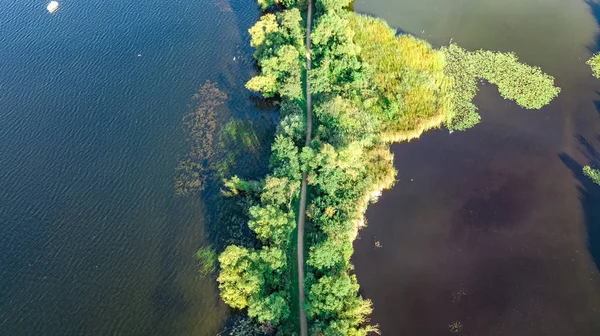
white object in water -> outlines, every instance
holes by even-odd
[[[51,1],[47,6],[47,8],[48,12],[52,13],[54,12],[58,9],[59,5],[60,4],[56,1]]]

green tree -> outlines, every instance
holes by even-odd
[[[254,206],[249,209],[251,219],[248,223],[249,227],[256,233],[258,238],[265,244],[271,243],[279,246],[288,242],[291,233],[296,225],[293,211],[285,211],[276,206],[266,204],[268,205]]]
[[[318,118],[319,122],[317,133],[321,139],[337,146],[346,146],[355,141],[368,142],[374,134],[378,126],[378,121],[372,114],[368,113],[366,109],[362,109],[355,105],[350,101],[339,96],[318,105],[313,111]]]
[[[233,308],[243,309],[248,306],[250,298],[260,292],[262,281],[262,275],[257,272],[255,266],[256,252],[240,247],[233,245],[229,245],[219,257],[219,261],[221,269],[218,279],[221,296],[224,302]]]
[[[590,59],[586,61],[586,64],[589,65],[592,71],[593,76],[597,78],[600,78],[600,53],[595,53]]]
[[[311,89],[314,94],[323,93],[331,93],[349,95],[353,95],[365,85],[365,76],[362,71],[363,65],[358,56],[360,48],[353,43],[354,31],[350,28],[348,19],[344,16],[337,15],[334,13],[326,13],[319,18],[317,25],[311,34],[312,46],[312,55],[314,67],[312,68],[310,73]]]
[[[254,55],[261,69],[261,74],[253,78],[246,84],[247,88],[253,91],[260,92],[266,97],[272,97],[278,94],[284,97],[299,99],[302,95],[301,80],[301,72],[304,67],[304,49],[302,19],[298,9],[294,8],[276,14],[265,14],[249,31],[251,35],[251,44],[256,50]]]
[[[323,271],[334,267],[343,268],[349,263],[353,250],[349,235],[345,235],[341,237],[330,237],[310,247],[309,256],[307,262],[307,264],[318,270]]]
[[[590,166],[584,166],[583,170],[584,174],[588,177],[595,183],[600,185],[600,170],[591,168]]]
[[[290,313],[290,308],[288,295],[290,294],[286,292],[275,292],[265,298],[261,298],[253,305],[248,309],[248,315],[252,317],[256,317],[259,322],[264,322],[268,321],[272,324],[277,325],[282,321],[288,318]]]
[[[272,155],[270,161],[271,166],[273,170],[273,177],[287,178],[294,181],[301,181],[301,176],[299,158],[299,150],[291,139],[278,135],[272,147]]]

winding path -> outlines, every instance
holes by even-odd
[[[307,174],[305,171],[302,177],[301,196],[300,198],[297,233],[297,258],[298,268],[299,310],[300,336],[308,336],[307,322],[306,313],[304,309],[304,301],[305,297],[304,286],[304,229],[306,209],[307,189]],[[312,0],[308,0],[308,7],[306,33],[306,101],[307,127],[305,145],[307,148],[311,143],[312,120],[312,105],[310,88],[309,73],[311,69],[311,58],[310,54],[311,46],[311,38],[310,38],[312,23]]]

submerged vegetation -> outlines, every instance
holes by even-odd
[[[212,249],[208,247],[203,247],[196,252],[196,258],[200,263],[200,277],[204,277],[213,273],[216,271],[217,256],[216,252]]]
[[[359,286],[350,261],[353,251],[352,244],[364,222],[364,213],[369,203],[376,200],[381,190],[393,186],[396,177],[390,143],[418,138],[424,131],[445,126],[450,130],[464,130],[476,124],[480,118],[472,101],[477,91],[477,79],[484,79],[498,86],[500,94],[526,108],[539,108],[547,104],[560,92],[552,78],[538,68],[519,63],[515,55],[484,51],[469,52],[455,45],[436,50],[427,42],[408,35],[398,35],[384,21],[346,11],[349,0],[317,0],[312,30],[311,71],[305,76],[304,19],[293,1],[279,2],[261,0],[260,5],[277,13],[265,13],[250,31],[251,41],[261,73],[246,84],[249,89],[280,100],[281,120],[273,146],[270,164],[271,172],[263,181],[245,181],[235,176],[225,182],[228,195],[241,197],[249,207],[249,226],[259,242],[256,246],[229,245],[220,256],[219,288],[224,302],[236,309],[245,309],[252,322],[244,321],[244,329],[270,334],[297,335],[297,319],[292,302],[297,299],[294,242],[300,186],[303,172],[308,175],[308,199],[305,243],[307,247],[305,289],[307,295],[305,305],[311,335],[365,335],[378,329],[367,323],[372,308],[371,302],[359,296]],[[309,147],[303,147],[306,128],[303,80],[310,80],[314,109],[314,137]]]
[[[215,169],[214,150],[214,140],[217,124],[217,108],[225,103],[228,98],[226,94],[217,88],[216,84],[206,81],[197,94],[192,97],[192,103],[190,107],[190,112],[184,115],[183,120],[184,127],[187,134],[187,142],[189,147],[189,151],[187,155],[180,163],[177,168],[177,176],[175,182],[176,194],[181,195],[198,190],[203,190],[206,185],[206,180],[210,172]]]
[[[589,65],[592,71],[593,76],[597,78],[600,78],[600,53],[595,53],[590,59],[586,61],[586,64]]]

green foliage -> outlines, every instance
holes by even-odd
[[[538,67],[533,67],[519,62],[517,56],[513,53],[503,53],[479,50],[471,55],[471,62],[475,62],[476,75],[498,86],[499,93],[503,98],[513,100],[521,107],[529,109],[539,109],[548,104],[560,93],[560,88],[554,86],[554,78],[546,74]]]
[[[285,177],[280,178],[269,176],[265,179],[265,184],[260,199],[263,204],[271,204],[281,206],[286,206],[288,210],[291,208],[291,202],[300,190],[300,181],[293,181]]]
[[[320,123],[316,133],[321,139],[326,139],[331,143],[337,146],[346,146],[350,143],[356,141],[369,141],[374,135],[378,125],[378,120],[365,109],[361,109],[348,100],[338,96],[315,107],[314,112]]]
[[[320,271],[325,271],[331,268],[337,267],[338,269],[345,268],[348,264],[353,251],[352,245],[348,236],[346,240],[340,239],[336,239],[334,236],[329,239],[325,239],[318,243],[310,247],[309,256],[307,263],[309,265]]]
[[[270,161],[271,166],[273,169],[273,177],[285,177],[294,180],[301,180],[301,175],[298,157],[298,149],[290,138],[287,138],[280,135],[276,137],[275,141],[272,147],[272,155]]]
[[[232,196],[242,194],[252,194],[250,195],[258,194],[262,188],[262,184],[258,181],[249,181],[241,180],[238,176],[234,176],[230,178],[223,181],[224,186],[228,190],[222,192],[227,196]]]
[[[417,136],[426,129],[439,126],[452,109],[450,94],[449,80],[444,73],[445,61],[443,55],[431,47],[427,42],[408,35],[396,36],[396,32],[387,25],[384,21],[361,15],[353,15],[350,21],[351,27],[356,33],[354,40],[360,47],[360,56],[368,64],[370,77],[371,91],[365,93],[362,98],[373,115],[381,119],[381,138],[390,141],[403,140]]]
[[[265,205],[263,206],[254,206],[250,208],[251,219],[248,224],[251,229],[256,232],[257,236],[263,243],[268,244],[279,245],[288,243],[290,233],[292,232],[295,227],[294,213],[291,211],[285,211],[273,205]]]
[[[334,11],[345,11],[352,1],[353,0],[317,0],[316,3],[318,8],[321,12]]]
[[[250,298],[255,295],[260,291],[262,276],[253,271],[255,255],[256,253],[234,245],[229,245],[219,257],[219,261],[221,270],[218,280],[221,297],[225,303],[234,308],[242,309],[248,306]]]
[[[308,316],[313,317],[320,316],[324,319],[329,319],[334,318],[347,302],[354,299],[359,287],[355,277],[344,274],[338,276],[331,276],[327,275],[320,278],[316,283],[312,285],[308,293],[309,301]]]
[[[277,292],[257,301],[255,305],[250,306],[248,310],[248,315],[257,318],[259,322],[264,322],[268,321],[272,324],[277,325],[283,320],[288,318],[290,313],[288,298],[289,293],[283,292]]]
[[[590,59],[586,61],[586,64],[590,66],[592,73],[595,78],[600,78],[600,53],[595,53]]]
[[[249,31],[251,35],[251,45],[256,48],[255,56],[261,69],[261,74],[253,78],[246,84],[247,88],[253,91],[260,92],[266,97],[272,97],[278,94],[284,97],[295,98],[301,98],[302,94],[301,79],[301,72],[304,67],[304,31],[301,25],[302,20],[299,10],[295,8],[276,14],[265,14]]]
[[[327,13],[320,17],[315,28],[311,33],[312,47],[311,55],[313,67],[309,74],[312,94],[326,93],[350,95],[354,94],[364,86],[365,75],[362,70],[363,65],[358,56],[360,48],[353,41],[354,31],[350,28],[348,18],[334,13]]]
[[[600,185],[600,170],[591,168],[590,166],[585,166],[583,169],[583,173],[588,177],[595,183]]]
[[[229,245],[219,257],[221,271],[218,279],[222,300],[233,308],[242,309],[248,307],[248,316],[257,318],[258,322],[272,321],[277,324],[281,319],[286,318],[289,313],[289,307],[285,307],[289,302],[289,297],[278,292],[286,289],[285,283],[282,286],[281,277],[286,265],[286,259],[284,253],[279,249],[266,247],[258,251],[245,249],[234,245]],[[270,307],[265,306],[265,298],[268,298],[266,302],[275,305]]]
[[[309,304],[307,310],[308,315],[314,320],[313,325],[313,332],[317,334],[332,335],[365,335],[371,332],[377,332],[376,327],[368,326],[362,326],[366,321],[365,317],[369,315],[372,309],[370,301],[362,299],[361,297],[357,296],[358,284],[355,276],[351,276],[345,273],[333,275],[326,275],[322,277],[315,283],[310,288],[308,295]]]
[[[446,74],[454,80],[454,103],[456,111],[455,116],[448,122],[447,127],[452,130],[463,130],[472,126],[479,121],[479,117],[476,113],[476,108],[471,102],[477,91],[477,79],[484,79],[493,84],[497,84],[499,92],[503,98],[513,100],[520,106],[529,109],[538,109],[546,105],[560,93],[560,88],[554,86],[554,78],[542,72],[540,68],[531,66],[518,62],[517,56],[512,53],[503,53],[481,50],[474,52],[467,51],[455,45],[451,45],[441,49],[446,56],[447,63]]]
[[[196,252],[196,257],[200,262],[200,277],[204,277],[215,272],[216,268],[217,256],[215,251],[209,247],[203,247]]]
[[[306,117],[304,112],[297,102],[285,98],[280,104],[280,114],[282,118],[277,130],[277,134],[290,139],[297,145],[300,145],[304,143],[306,126]]]
[[[296,4],[296,0],[280,0],[282,1],[276,0],[259,0],[257,1],[262,10],[265,10],[275,5],[283,5],[288,8],[292,7]]]

